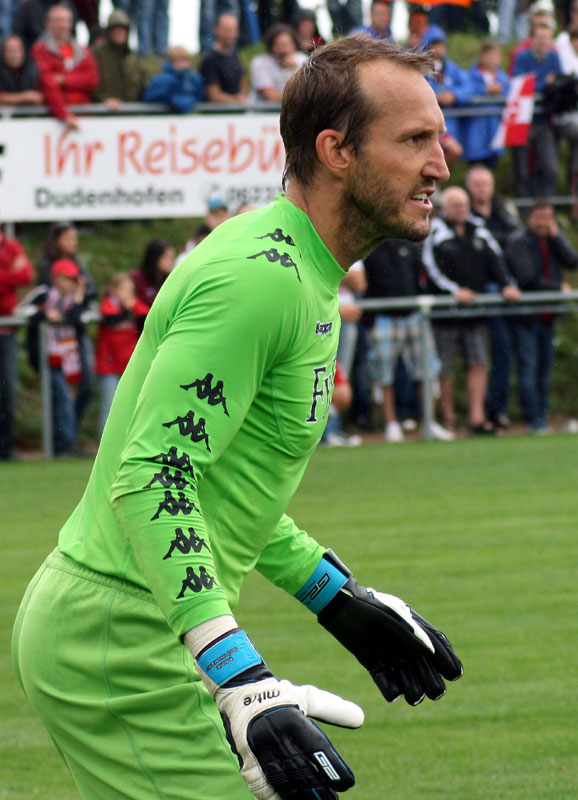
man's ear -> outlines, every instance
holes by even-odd
[[[343,146],[344,135],[340,132],[332,129],[325,129],[319,133],[316,139],[316,147],[318,159],[331,173],[337,177],[342,177],[346,172],[353,156],[352,146]]]

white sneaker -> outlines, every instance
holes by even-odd
[[[430,426],[430,433],[432,438],[437,440],[446,441],[453,441],[455,438],[455,434],[449,430],[445,428],[435,421],[431,421]]]
[[[354,447],[362,445],[362,438],[357,435],[349,435],[334,433],[330,433],[321,441],[328,447]]]
[[[404,432],[415,432],[417,429],[417,422],[412,418],[407,418],[402,421],[401,425]]]
[[[403,431],[398,421],[393,421],[386,424],[385,431],[385,440],[390,443],[398,443],[404,441],[404,436]]]

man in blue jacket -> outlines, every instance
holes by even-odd
[[[439,104],[444,112],[446,124],[446,133],[442,135],[441,142],[449,166],[460,158],[463,152],[465,128],[465,118],[445,116],[445,109],[465,105],[469,102],[473,94],[473,87],[467,72],[452,61],[446,57],[446,35],[440,27],[435,25],[429,25],[422,39],[421,49],[429,50],[434,59],[436,71],[432,77],[428,77],[428,81],[434,90]]]

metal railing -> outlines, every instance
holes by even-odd
[[[123,102],[119,111],[113,111],[103,103],[70,105],[68,109],[79,116],[119,116],[176,114],[183,116],[166,104],[147,102]],[[488,95],[474,95],[468,103],[461,106],[444,107],[444,117],[483,116],[501,114],[505,103],[505,98]],[[243,104],[235,102],[225,103],[199,102],[191,113],[196,114],[232,113],[239,114],[273,112],[280,111],[281,105],[278,101],[261,101]],[[7,118],[48,117],[52,114],[46,105],[17,106],[0,106],[0,117]],[[537,94],[534,110],[537,114],[542,111],[541,95]]]
[[[494,316],[524,316],[539,313],[565,313],[578,311],[578,290],[567,292],[539,292],[523,293],[520,301],[514,304],[506,301],[501,294],[478,294],[471,306],[464,307],[451,295],[420,295],[416,297],[360,300],[356,302],[360,309],[383,312],[404,310],[420,312],[423,386],[422,399],[422,415],[423,435],[426,440],[433,439],[431,427],[434,420],[434,400],[432,390],[433,382],[431,349],[433,344],[432,321],[436,319],[487,318]],[[39,341],[40,349],[39,372],[42,424],[42,452],[45,460],[54,458],[51,378],[48,354],[48,333],[49,323],[42,321],[39,328]],[[31,320],[28,316],[0,317],[0,327],[26,327]],[[90,310],[83,314],[82,319],[85,324],[99,322],[101,317],[98,312]]]

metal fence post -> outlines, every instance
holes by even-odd
[[[431,320],[431,311],[432,299],[428,294],[416,298],[421,312],[420,326],[422,350],[422,373],[423,377],[422,388],[422,435],[424,439],[429,440],[433,439],[432,424],[434,417],[434,409],[432,379],[432,346],[433,340]]]
[[[48,460],[54,458],[53,437],[52,392],[48,350],[48,335],[49,327],[46,322],[41,322],[39,326],[39,355],[40,361],[39,368],[41,393],[43,457]]]

